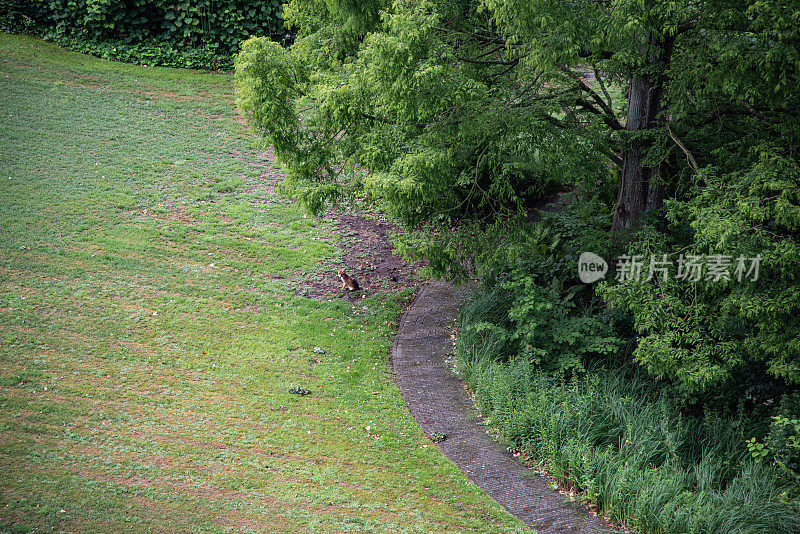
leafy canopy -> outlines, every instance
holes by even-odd
[[[800,182],[797,141],[800,136],[800,3],[759,0],[745,5],[732,0],[645,2],[483,0],[335,2],[292,0],[284,11],[287,22],[297,27],[297,39],[289,49],[259,38],[246,42],[236,61],[237,103],[249,121],[272,144],[288,173],[290,190],[315,213],[328,201],[355,194],[381,202],[392,215],[421,232],[405,237],[404,249],[424,255],[435,270],[456,275],[482,250],[481,263],[520,288],[514,336],[539,336],[542,303],[564,301],[572,284],[550,285],[512,274],[539,257],[520,212],[553,186],[577,186],[584,197],[597,196],[607,215],[626,186],[631,165],[648,172],[650,183],[639,195],[659,197],[652,219],[620,246],[598,250],[608,240],[610,217],[602,221],[595,252],[606,254],[683,254],[762,257],[761,279],[748,285],[734,281],[627,281],[599,286],[598,292],[615,311],[630,316],[632,359],[655,376],[677,384],[689,395],[725,390],[745,397],[772,379],[777,390],[800,382],[799,264]],[[584,312],[561,303],[560,321]]]

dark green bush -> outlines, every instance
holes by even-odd
[[[32,0],[0,0],[0,31],[10,33],[33,34],[38,34],[46,30],[52,22],[51,13],[48,2]]]
[[[800,483],[800,393],[796,393],[784,395],[777,414],[772,417],[768,432],[762,444],[755,438],[747,439],[747,446],[753,458],[760,462],[770,463],[780,468],[784,475]]]
[[[261,1],[247,0],[131,0],[116,2],[105,0],[11,0],[4,3],[0,12],[0,28],[7,32],[39,34],[69,48],[106,58],[142,64],[193,68],[230,69],[241,42],[254,35],[265,36],[278,40],[285,40],[288,36],[283,24],[281,1],[277,0]]]
[[[246,0],[157,0],[130,0],[123,2],[80,0],[46,0],[54,21],[52,30],[56,36],[75,36],[85,39],[100,41],[110,40],[129,44],[159,42],[182,48],[210,48],[222,55],[230,55],[238,51],[239,43],[252,35],[280,36],[282,32],[281,4],[279,0],[262,1]]]
[[[490,301],[499,297],[507,304],[493,320],[483,320],[464,326],[470,332],[492,332],[499,347],[504,347],[495,354],[505,359],[514,358],[524,359],[553,374],[584,370],[585,364],[593,358],[614,353],[620,344],[620,339],[615,336],[607,317],[601,314],[595,314],[589,297],[578,295],[591,290],[578,283],[567,288],[555,278],[545,285],[537,282],[541,276],[537,269],[555,268],[543,261],[528,264],[512,272],[489,293],[485,295],[485,300]]]
[[[156,45],[148,44],[133,44],[129,45],[112,42],[98,42],[82,40],[74,37],[64,37],[56,40],[60,46],[105,59],[141,65],[196,69],[227,70],[231,68],[233,62],[232,57],[220,55],[209,49],[179,49],[167,44]]]
[[[569,373],[584,370],[586,365],[598,360],[606,360],[617,352],[624,341],[615,330],[616,319],[594,293],[592,286],[580,282],[577,269],[580,252],[586,250],[605,255],[611,246],[604,232],[610,218],[599,203],[572,198],[573,210],[561,213],[545,213],[543,221],[528,228],[527,236],[508,241],[516,244],[498,248],[483,260],[488,267],[486,294],[479,297],[478,308],[489,304],[492,311],[478,321],[465,324],[465,328],[475,332],[493,332],[497,346],[495,356],[507,359],[524,358],[550,373]]]
[[[601,507],[610,518],[650,532],[682,533],[701,532],[800,533],[800,517],[795,486],[772,465],[752,460],[746,452],[744,418],[692,417],[681,413],[679,400],[660,384],[642,375],[627,375],[620,371],[594,370],[568,380],[543,373],[529,358],[497,358],[497,350],[503,347],[502,337],[495,331],[470,328],[481,320],[497,316],[499,310],[492,298],[485,295],[469,303],[462,311],[459,344],[459,365],[463,376],[474,390],[482,412],[500,432],[503,439],[541,464],[560,482],[581,492],[583,497]]]

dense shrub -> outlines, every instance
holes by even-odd
[[[496,312],[479,321],[463,326],[472,332],[493,331],[499,344],[495,356],[505,358],[524,358],[546,372],[561,374],[581,371],[588,365],[616,354],[624,341],[615,330],[617,320],[594,293],[592,286],[581,283],[577,275],[577,262],[581,250],[594,250],[605,253],[611,247],[605,229],[609,216],[599,203],[579,201],[576,194],[565,195],[574,202],[574,211],[559,213],[544,213],[543,221],[528,228],[503,245],[491,248],[480,258],[485,273],[485,294],[478,298],[483,302],[493,302],[491,307]]]
[[[502,438],[547,468],[558,481],[582,492],[583,498],[600,506],[611,519],[638,526],[648,532],[686,533],[691,532],[718,532],[787,533],[800,531],[797,487],[768,462],[753,461],[745,446],[746,418],[692,417],[681,412],[680,401],[664,386],[644,376],[597,369],[565,379],[546,374],[528,358],[499,356],[505,344],[502,333],[471,327],[486,320],[495,321],[507,308],[509,299],[502,294],[478,296],[462,309],[459,343],[459,365],[463,376],[474,390],[482,411],[500,431]]]
[[[229,68],[241,42],[253,35],[267,36],[280,41],[287,37],[282,18],[281,0],[258,1],[252,0],[142,0],[129,0],[125,2],[113,2],[105,0],[8,0],[0,12],[0,26],[4,31],[40,34],[70,48],[107,58],[152,65],[179,66],[194,68]]]
[[[647,223],[632,244],[613,242],[607,230],[610,217],[601,204],[573,197],[568,211],[546,214],[543,221],[513,236],[515,245],[494,254],[483,287],[462,310],[458,347],[461,373],[474,390],[480,407],[508,442],[547,467],[557,480],[582,492],[583,497],[601,507],[611,518],[635,524],[647,532],[800,532],[800,396],[767,375],[763,361],[723,368],[724,358],[705,360],[705,373],[719,366],[723,387],[702,391],[690,387],[700,365],[683,381],[667,371],[659,372],[639,356],[647,347],[640,325],[646,324],[666,335],[671,331],[665,318],[687,299],[692,302],[685,308],[704,320],[692,328],[671,328],[684,335],[705,336],[715,331],[733,332],[744,323],[718,322],[732,312],[713,303],[720,298],[741,298],[730,285],[696,284],[690,293],[674,281],[657,284],[610,281],[604,286],[581,284],[577,276],[577,254],[590,250],[605,258],[670,250],[679,239],[670,240]],[[693,352],[679,353],[672,349],[665,354],[662,365],[690,365]],[[622,294],[633,303],[648,302],[666,307],[666,311],[634,309],[623,304]]]
[[[105,59],[142,65],[197,69],[226,70],[231,68],[232,58],[228,56],[222,56],[209,49],[181,49],[165,44],[156,45],[140,44],[125,45],[113,42],[101,42],[87,41],[72,37],[65,37],[57,40],[58,44],[66,48]]]
[[[144,43],[156,41],[186,48],[200,48],[207,46],[223,54],[230,55],[237,50],[240,42],[252,35],[280,35],[282,27],[279,0],[262,1],[246,0],[192,0],[131,0],[124,2],[81,0],[48,0],[54,22],[54,32],[60,36],[76,36],[96,40],[111,40],[129,43]]]
[[[762,444],[756,438],[752,438],[747,441],[748,450],[757,461],[771,463],[781,469],[785,476],[793,479],[800,485],[800,393],[796,392],[783,397],[777,414],[772,417],[768,432]]]
[[[0,0],[0,31],[11,33],[36,34],[46,30],[52,23],[51,10],[48,2],[40,0]]]
[[[466,332],[492,332],[496,339],[497,346],[496,357],[506,359],[522,358],[548,372],[561,374],[584,370],[585,364],[594,358],[614,353],[620,345],[620,339],[615,335],[607,317],[600,313],[594,313],[591,297],[579,294],[586,291],[586,287],[576,283],[568,287],[555,276],[542,284],[542,272],[559,267],[553,263],[544,260],[525,264],[511,272],[490,291],[481,297],[486,301],[499,300],[503,303],[495,316],[464,326]]]

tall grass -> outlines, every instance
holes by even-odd
[[[461,374],[472,387],[481,408],[506,441],[544,465],[559,482],[581,491],[584,498],[598,505],[609,518],[652,533],[718,532],[723,533],[800,533],[800,512],[795,504],[782,501],[788,488],[772,467],[755,464],[747,454],[741,420],[684,416],[676,403],[656,383],[643,376],[598,368],[568,380],[547,376],[525,358],[508,357],[502,339],[490,329],[472,327],[480,323],[502,323],[505,307],[502,294],[489,292],[475,297],[462,309],[458,349]]]

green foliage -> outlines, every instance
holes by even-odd
[[[28,0],[3,0],[0,4],[0,31],[11,33],[33,34],[37,34],[47,29],[50,23],[50,12],[48,3],[44,1]]]
[[[5,31],[41,34],[63,46],[100,57],[148,65],[173,66],[192,68],[231,68],[232,55],[238,50],[240,43],[252,35],[266,35],[276,39],[288,38],[283,22],[281,2],[277,0],[263,2],[251,0],[198,1],[178,0],[135,0],[127,2],[115,2],[103,0],[11,0],[0,14],[0,24]]]
[[[99,58],[147,66],[156,66],[197,69],[220,70],[229,70],[233,63],[231,57],[221,55],[210,49],[183,49],[175,48],[169,44],[127,44],[110,41],[97,42],[85,40],[73,37],[61,37],[56,40],[59,45],[72,50],[92,55]]]
[[[748,450],[753,458],[760,462],[765,460],[781,469],[782,473],[796,482],[800,485],[800,393],[794,393],[783,398],[777,415],[772,416],[768,432],[764,440],[760,442],[754,437],[746,441]]]
[[[399,2],[381,0],[359,3],[295,0],[286,6],[287,22],[297,27],[297,39],[282,57],[276,50],[268,52],[303,79],[282,76],[283,68],[260,71],[244,67],[237,82],[249,93],[283,83],[291,89],[269,109],[242,108],[268,142],[281,141],[277,154],[289,172],[290,190],[315,214],[329,201],[351,193],[376,200],[398,219],[427,233],[406,248],[435,253],[449,240],[446,234],[469,219],[490,225],[509,218],[554,184],[582,184],[614,199],[620,158],[634,146],[647,148],[634,166],[655,168],[654,184],[665,196],[686,201],[694,167],[725,163],[726,171],[749,166],[744,147],[759,143],[791,150],[798,110],[789,90],[798,85],[797,51],[796,9],[768,1],[752,5],[743,13],[727,1],[654,3],[520,2],[510,0]],[[652,105],[652,124],[643,129],[625,123],[625,86],[633,78],[657,85],[659,97]],[[432,262],[441,273],[460,274],[440,257]],[[753,75],[761,66],[770,73],[764,78]],[[282,132],[291,123],[291,136]]]
[[[484,314],[469,305],[461,315],[461,334],[458,341],[460,371],[475,392],[483,414],[500,430],[501,438],[545,468],[560,483],[581,492],[582,497],[602,508],[607,517],[647,532],[683,533],[690,532],[761,532],[792,533],[800,529],[796,488],[775,468],[749,460],[743,437],[745,430],[742,419],[699,418],[683,415],[679,403],[663,386],[641,375],[630,376],[621,372],[592,370],[585,376],[564,380],[544,374],[525,357],[507,361],[497,357],[497,333],[469,328]]]
[[[506,216],[555,185],[570,182],[602,168],[601,155],[571,148],[591,143],[581,135],[549,129],[546,117],[513,103],[523,80],[498,77],[497,62],[464,62],[459,56],[479,53],[483,49],[462,35],[442,31],[442,27],[455,21],[463,31],[481,31],[486,24],[485,16],[457,3],[369,3],[358,13],[345,4],[294,1],[286,6],[287,21],[299,26],[296,42],[284,52],[262,40],[248,42],[237,60],[237,85],[242,96],[238,104],[253,125],[275,149],[288,172],[289,187],[306,207],[317,213],[327,200],[335,200],[343,195],[361,195],[380,202],[395,217],[411,225],[474,217],[489,219]],[[256,99],[267,100],[278,95],[269,106],[256,106]],[[375,15],[382,6],[385,10],[380,18]]]
[[[408,231],[396,236],[395,243],[399,252],[410,258],[426,262],[426,274],[464,281],[480,276],[492,281],[505,275],[514,267],[537,257],[544,260],[555,251],[559,251],[559,272],[568,273],[577,284],[574,274],[577,258],[582,251],[590,250],[602,255],[610,255],[613,243],[608,229],[611,219],[608,206],[596,197],[588,199],[574,191],[560,193],[544,198],[541,205],[552,199],[559,208],[570,207],[556,213],[537,209],[536,216],[542,218],[542,224],[531,224],[528,214],[522,213],[499,217],[490,224],[480,220],[459,220],[441,216],[419,227],[417,232]],[[566,253],[574,256],[570,261],[563,260]],[[553,266],[548,263],[544,267],[548,269]]]
[[[689,393],[709,392],[722,386],[736,390],[743,396],[758,395],[760,402],[775,400],[776,391],[755,392],[746,388],[773,380],[791,385],[800,385],[800,197],[800,168],[797,162],[770,150],[753,150],[754,160],[750,166],[723,175],[709,167],[698,179],[695,194],[685,200],[676,199],[667,203],[666,216],[671,225],[671,236],[645,229],[628,251],[629,255],[641,254],[645,258],[667,254],[672,258],[692,254],[703,258],[704,275],[697,281],[676,279],[674,268],[666,279],[632,280],[603,287],[601,291],[611,305],[632,314],[639,337],[634,355],[637,361],[656,377],[679,381]],[[719,280],[707,274],[708,266],[714,257],[725,257],[730,265],[729,274]],[[753,281],[755,274],[736,276],[739,257],[760,259],[758,279]]]
[[[561,373],[571,369],[583,370],[584,356],[609,355],[619,347],[619,341],[612,333],[608,325],[590,312],[576,313],[576,304],[572,301],[578,291],[585,288],[579,284],[565,290],[555,283],[545,287],[537,285],[531,275],[516,275],[501,285],[499,289],[509,291],[517,297],[508,312],[514,328],[510,336],[521,348],[518,354],[549,371]]]
[[[772,424],[766,442],[772,456],[773,462],[800,482],[800,419],[789,419],[783,416],[774,416]]]
[[[76,35],[85,39],[122,41],[128,43],[145,43],[154,38],[163,43],[188,48],[200,48],[206,45],[217,50],[222,54],[230,54],[238,48],[240,42],[253,34],[268,35],[281,35],[280,1],[274,0],[266,2],[240,0],[214,1],[202,0],[198,2],[154,0],[136,0],[124,3],[95,0],[68,1],[64,0],[47,0],[54,20],[54,31],[56,35]]]
[[[608,224],[608,215],[601,213],[583,219],[568,212],[545,215],[544,221],[527,228],[528,238],[520,241],[526,245],[515,251],[496,252],[487,264],[495,267],[486,274],[486,292],[478,296],[469,306],[470,314],[483,315],[485,310],[491,310],[485,318],[464,324],[467,334],[490,332],[499,349],[494,354],[505,359],[523,359],[550,373],[561,374],[585,370],[586,365],[598,359],[608,359],[620,348],[622,340],[614,330],[614,320],[589,286],[580,282],[577,276],[578,247],[584,238],[600,246],[600,241],[593,240],[593,235],[604,232],[603,226]],[[575,198],[576,206],[598,206],[593,202],[580,202]]]

